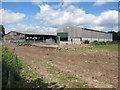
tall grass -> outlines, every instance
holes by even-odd
[[[91,43],[91,45],[98,49],[103,49],[111,51],[118,51],[118,44],[117,43],[109,42],[101,42],[95,41]]]
[[[7,88],[8,80],[8,78],[11,78],[10,83],[11,81],[11,87],[15,87],[13,88],[18,87],[18,84],[20,80],[20,76],[19,75],[20,71],[22,68],[22,64],[21,64],[19,59],[17,58],[16,57],[16,62],[14,66],[13,62],[13,58],[14,56],[13,52],[8,50],[8,48],[3,47],[2,50],[2,77],[3,75],[2,80],[2,86],[3,88]],[[11,72],[11,77],[9,77],[9,72]]]

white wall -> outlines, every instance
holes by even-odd
[[[89,42],[92,42],[96,40],[99,41],[106,41],[104,42],[108,41],[112,41],[112,39],[105,39],[93,38],[82,38],[82,41],[80,41],[80,38],[72,38],[73,40],[71,43],[71,38],[68,38],[68,41],[60,41],[60,44],[80,44],[86,40],[89,40]]]

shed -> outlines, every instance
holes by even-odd
[[[22,31],[13,31],[9,32],[9,33],[5,35],[4,40],[5,41],[12,42],[16,43],[14,42],[23,42],[36,43],[40,43],[41,42],[47,44],[57,44],[58,40],[57,42],[58,38],[57,35],[52,34],[40,33],[36,32]]]

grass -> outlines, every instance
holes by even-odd
[[[21,73],[20,74],[21,77],[26,79],[27,82],[27,89],[28,87],[31,88],[29,87],[34,88],[46,88],[47,86],[47,84],[44,78],[36,73],[29,65],[23,65],[23,69]],[[22,86],[25,87],[26,87],[26,86]]]
[[[61,85],[63,85],[67,87],[68,88],[88,88],[89,86],[84,82],[80,80],[75,76],[67,73],[63,71],[58,68],[57,67],[45,62],[45,61],[39,59],[38,62],[39,60],[40,65],[44,66],[47,70],[47,73],[51,74],[56,78],[58,79],[58,83]]]
[[[111,52],[112,51],[116,51],[114,52],[118,51],[118,44],[117,44],[109,43],[111,44],[101,45],[89,44],[88,46],[84,47],[70,48],[67,49],[69,50],[63,49],[63,51],[68,52],[76,52],[77,53],[82,52],[86,52],[87,50],[87,52],[91,50],[97,50],[95,49],[100,50],[106,50]]]
[[[2,75],[5,77],[2,78],[3,88],[7,87],[7,85],[8,79],[6,78],[10,78],[8,76],[8,72],[11,72],[11,81],[10,79],[11,83],[11,87],[19,87],[18,82],[19,84],[20,80],[19,74],[21,69],[22,69],[22,65],[18,58],[16,58],[16,62],[14,65],[13,60],[14,55],[13,52],[8,50],[8,48],[3,47],[2,50]]]
[[[36,72],[33,71],[29,65],[23,65],[23,68],[20,74],[21,77],[24,77],[29,80],[33,80],[39,77]]]
[[[118,51],[118,44],[109,44],[105,45],[93,45],[94,48],[98,49],[102,49],[110,51]]]

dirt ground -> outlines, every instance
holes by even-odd
[[[106,88],[117,87],[118,85],[118,56],[117,51],[113,51],[113,52],[107,50],[97,49],[88,45],[62,45],[57,48],[50,47],[52,48],[47,47],[29,46],[22,46],[16,47],[16,51],[18,58],[20,58],[24,63],[29,65],[33,67],[33,68],[38,67],[40,67],[36,69],[37,73],[46,76],[46,78],[50,77],[50,75],[47,74],[45,67],[41,66],[38,62],[37,60],[39,59],[44,60],[44,61],[53,65],[61,70],[76,76],[78,78],[88,83],[88,85],[92,86],[96,88]],[[56,80],[55,77],[51,76],[50,81],[51,80]]]

